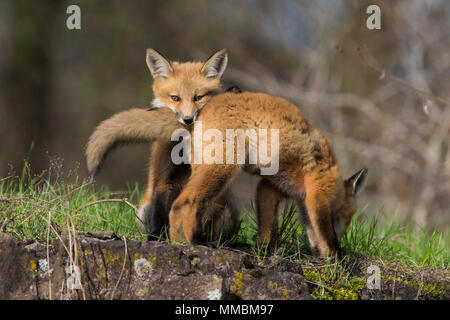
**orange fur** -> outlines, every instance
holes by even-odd
[[[275,186],[274,186],[266,179],[262,179],[257,186],[257,215],[259,239],[261,243],[266,244],[270,250],[272,249],[276,243],[278,229],[277,216],[273,213],[278,211],[278,207],[280,202],[283,197]]]
[[[89,140],[86,152],[88,169],[92,178],[98,173],[109,151],[113,149],[117,144],[135,142],[152,142],[148,182],[139,210],[138,225],[145,228],[150,238],[158,237],[164,226],[168,224],[168,216],[170,207],[173,201],[178,195],[190,175],[190,167],[186,165],[175,166],[170,159],[170,152],[174,144],[166,134],[166,129],[172,132],[175,126],[181,127],[175,122],[175,118],[189,130],[193,128],[185,125],[186,119],[194,121],[202,108],[211,98],[219,92],[221,86],[220,80],[227,63],[227,55],[225,50],[221,50],[212,55],[206,62],[170,62],[154,49],[148,49],[146,58],[149,69],[154,79],[153,86],[154,97],[153,109],[162,108],[159,112],[134,109],[120,113],[102,122],[96,129]],[[238,221],[238,212],[233,206],[233,198],[231,193],[227,192],[209,212],[214,221],[214,228],[217,235],[222,232],[229,237],[235,231]],[[222,215],[216,214],[221,209],[229,219],[223,219]],[[172,100],[175,95],[179,101]],[[167,126],[163,125],[170,122]]]
[[[108,119],[103,121],[98,125],[89,139],[86,149],[87,168],[91,176],[95,176],[100,169],[109,151],[113,149],[117,144],[135,142],[147,142],[156,140],[160,136],[168,137],[169,142],[173,131],[180,127],[180,124],[175,121],[171,110],[165,109],[158,110],[157,114],[152,111],[137,108],[117,113]],[[149,122],[149,116],[153,121]]]
[[[279,129],[279,172],[271,176],[264,176],[265,181],[258,187],[258,212],[260,241],[270,244],[274,243],[274,230],[276,230],[276,205],[280,197],[287,197],[297,200],[299,207],[306,207],[300,218],[305,227],[313,251],[323,256],[332,255],[338,251],[338,240],[344,233],[356,209],[356,194],[364,180],[367,170],[363,169],[347,180],[343,180],[339,171],[338,163],[330,142],[321,132],[309,124],[297,107],[284,99],[261,93],[244,92],[240,94],[232,93],[221,94],[212,98],[200,114],[198,120],[202,122],[203,130],[213,128],[219,130],[225,137],[227,129]],[[173,202],[170,213],[170,236],[173,241],[185,239],[190,243],[196,242],[201,222],[212,203],[217,203],[226,193],[229,185],[238,170],[242,169],[252,174],[259,174],[262,164],[200,164],[192,165],[192,174],[186,184],[181,187],[181,192]],[[133,128],[132,134],[141,139],[171,141],[169,131],[183,126],[172,117],[167,117],[167,108],[149,112],[132,110],[121,113],[102,123],[106,128],[109,120],[113,125],[119,116],[123,118],[122,125],[126,123]],[[101,143],[108,145],[113,139],[108,135],[99,142],[91,141],[98,150],[105,150]],[[100,152],[94,152],[93,159],[99,159]],[[110,132],[123,129],[109,128]],[[198,126],[194,126],[193,131],[194,135]],[[133,122],[138,114],[139,121]]]
[[[273,176],[264,176],[264,182],[258,187],[258,192],[260,240],[270,244],[276,227],[276,209],[280,194],[304,202],[307,213],[303,220],[306,224],[313,251],[317,251],[323,256],[332,255],[338,252],[338,239],[333,224],[343,224],[346,228],[355,211],[356,205],[352,189],[347,187],[350,182],[341,179],[336,158],[329,140],[315,128],[309,124],[296,106],[281,98],[261,93],[244,92],[240,94],[225,93],[212,98],[198,119],[202,123],[204,131],[212,128],[218,130],[226,137],[226,129],[279,129],[279,171]],[[216,195],[221,193],[221,186],[226,185],[232,180],[237,170],[242,169],[253,174],[259,174],[262,164],[201,164],[192,166],[192,175],[179,197],[174,201],[170,214],[170,235],[173,240],[179,240],[182,235],[190,243],[195,241],[194,236],[198,227],[198,222],[207,203],[214,200]]]
[[[174,112],[174,116],[180,123],[189,125],[189,121],[194,122],[203,106],[215,95],[219,93],[221,86],[220,80],[227,63],[227,55],[225,50],[221,50],[212,55],[206,62],[169,62],[160,54],[154,50],[147,49],[147,64],[154,79],[153,84],[154,99],[153,108],[168,108]],[[140,205],[139,214],[140,220],[150,226],[149,237],[154,237],[159,235],[162,229],[168,222],[168,214],[173,201],[179,194],[190,173],[190,166],[183,165],[175,166],[170,159],[170,152],[174,143],[165,140],[161,140],[152,145],[152,150],[150,160],[148,185]],[[237,213],[230,213],[232,221],[229,229],[232,230],[237,223]],[[227,207],[217,206],[228,213]],[[231,196],[226,196],[227,199],[231,201]],[[178,101],[173,101],[175,96]],[[226,234],[232,231],[225,231]]]

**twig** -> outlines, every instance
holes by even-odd
[[[363,64],[365,65],[374,71],[381,74],[382,76],[394,81],[411,90],[415,92],[416,94],[424,96],[437,101],[445,105],[450,105],[450,101],[446,100],[446,99],[428,92],[424,91],[413,86],[403,79],[398,77],[374,64],[369,62],[367,58],[368,53],[366,47],[366,51],[364,54],[359,45],[357,51],[362,60]]]
[[[52,282],[50,270],[51,270],[49,252],[49,239],[50,235],[51,219],[51,214],[49,211],[48,216],[48,224],[46,238],[46,252],[47,264],[47,268],[49,280],[48,290],[49,292],[49,300],[52,300],[52,292],[51,290],[52,286]]]
[[[78,251],[76,235],[75,224],[73,220],[73,216],[71,215],[70,200],[68,201],[68,206],[69,210],[67,214],[68,218],[67,223],[68,229],[69,227],[69,221],[72,228],[73,243],[74,257],[75,264],[74,264],[72,260],[72,265],[75,265],[78,263]],[[80,277],[79,282],[80,280],[80,286],[83,298],[83,300],[86,300],[86,297],[84,287],[82,281],[81,268],[80,270]],[[69,233],[69,240],[70,238],[70,231]]]
[[[124,272],[127,259],[128,252],[127,251],[127,241],[125,236],[123,237],[124,239],[125,248],[124,259],[122,269],[117,282],[111,294],[111,300],[113,300],[115,293],[116,290],[121,280],[123,273]]]
[[[8,217],[7,216],[0,227],[0,232],[4,232],[6,228],[7,225],[10,221]]]
[[[64,249],[65,249],[68,254],[70,254],[69,250],[65,244],[62,238],[57,231],[52,225],[51,222],[44,217],[40,217],[45,220],[48,224],[48,225],[52,230],[60,241]]]
[[[77,210],[81,210],[86,208],[90,206],[96,205],[101,203],[112,202],[118,202],[125,203],[136,211],[137,211],[137,208],[126,199],[101,199],[103,200],[98,200],[90,202],[84,205],[77,209]]]

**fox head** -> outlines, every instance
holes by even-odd
[[[368,172],[367,168],[363,168],[347,179],[343,183],[343,188],[341,189],[342,195],[341,200],[339,205],[335,205],[333,209],[333,224],[336,234],[337,238],[340,239],[345,233],[349,224],[350,224],[352,218],[357,211],[357,204],[356,197],[363,185]]]
[[[208,102],[210,98],[219,93],[221,85],[220,81],[227,64],[228,59],[226,51],[223,49],[215,53],[205,63],[193,62],[187,62],[183,63],[175,62],[170,62],[155,50],[151,48],[147,49],[146,59],[147,65],[154,79],[153,86],[154,98],[152,108],[157,108],[166,107],[171,109],[175,114],[179,122],[185,125],[191,125],[197,118],[204,105]]]

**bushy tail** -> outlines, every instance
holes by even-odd
[[[90,137],[86,149],[86,153],[87,167],[92,180],[100,170],[109,152],[120,144],[150,142],[156,139],[170,139],[174,130],[182,127],[171,110],[164,108],[150,111],[145,109],[137,109],[137,108],[121,112],[114,115],[110,118],[101,122],[96,128]]]

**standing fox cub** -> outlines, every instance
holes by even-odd
[[[263,175],[257,187],[257,213],[259,240],[271,247],[276,243],[277,233],[277,210],[281,199],[288,197],[297,201],[299,207],[304,208],[300,215],[300,220],[305,227],[313,253],[323,256],[333,255],[339,251],[338,240],[345,232],[356,210],[356,196],[366,177],[367,169],[362,169],[346,180],[341,179],[337,160],[329,140],[317,129],[310,125],[296,106],[281,98],[262,93],[243,92],[238,94],[234,93],[224,93],[213,97],[199,115],[192,131],[194,137],[209,129],[221,133],[222,137],[227,137],[227,130],[243,130],[276,129],[279,134],[278,148],[269,147],[267,151],[278,156],[278,171],[271,175]],[[246,163],[207,164],[193,161],[190,179],[172,204],[169,216],[170,240],[177,241],[184,239],[189,243],[197,242],[202,220],[212,202],[222,196],[240,168],[251,174],[261,175],[261,170],[267,166],[260,161],[249,161],[252,142],[245,136],[245,155]],[[107,149],[117,141],[138,140],[154,141],[156,139],[170,141],[174,130],[183,126],[172,117],[166,108],[150,112],[133,109],[118,114],[103,122],[105,133],[102,138],[93,136],[89,142],[87,153],[89,169],[95,169]],[[242,157],[237,152],[237,139],[232,139],[234,158]],[[203,153],[211,153],[211,145],[203,143],[202,149]],[[220,142],[228,147],[230,141],[228,138]],[[128,122],[126,130],[116,126],[119,122],[121,126]],[[227,153],[219,148],[214,149],[214,153]]]
[[[154,97],[151,110],[166,108],[172,110],[159,113],[161,117],[161,124],[168,124],[175,118],[188,129],[192,131],[192,125],[202,109],[212,96],[217,95],[221,89],[221,78],[227,66],[228,56],[224,49],[217,51],[205,62],[170,62],[154,49],[148,48],[146,54],[146,62],[153,78],[153,91]],[[190,175],[191,169],[189,165],[183,164],[175,165],[170,158],[170,154],[175,143],[167,139],[159,139],[157,130],[151,149],[149,172],[147,187],[139,208],[138,219],[138,224],[145,227],[149,240],[157,239],[165,226],[169,224],[169,211],[173,201],[178,196]],[[114,148],[118,143],[141,142],[148,142],[148,139],[141,139],[140,133],[134,130],[134,126],[142,121],[141,112],[147,116],[148,111],[136,109],[134,113],[120,113],[98,126],[89,141],[86,153],[88,164],[88,169],[92,179],[99,172],[108,152]],[[217,217],[218,221],[213,221],[214,238],[231,236],[238,227],[238,211],[234,204],[231,192],[226,192],[213,204],[211,215]],[[220,211],[225,211],[225,214],[215,214]],[[160,114],[168,115],[168,120]]]

